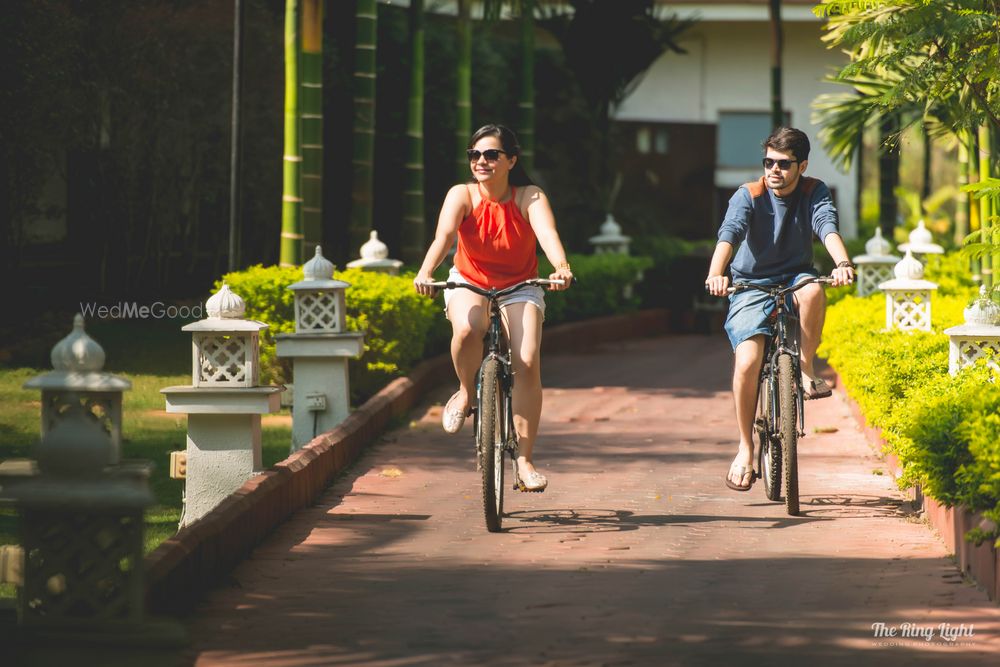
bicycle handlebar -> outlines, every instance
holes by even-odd
[[[527,286],[565,285],[567,281],[560,279],[553,280],[549,279],[536,278],[527,280],[501,289],[490,288],[490,289],[483,288],[467,283],[461,283],[449,281],[440,281],[426,282],[421,284],[431,287],[445,289],[464,288],[486,297],[498,297],[507,295]]]
[[[793,285],[759,285],[748,283],[735,283],[726,290],[729,295],[748,289],[755,289],[759,291],[767,293],[773,296],[777,296],[794,292],[809,284],[815,283],[832,284],[835,279],[831,276],[821,276],[807,279]]]

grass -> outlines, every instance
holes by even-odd
[[[105,321],[87,325],[87,332],[105,348],[107,360],[105,370],[125,377],[132,382],[132,389],[123,394],[123,434],[122,459],[148,460],[154,464],[149,484],[156,500],[145,515],[145,551],[149,552],[176,532],[181,510],[182,481],[169,479],[169,452],[186,448],[186,415],[167,414],[161,389],[170,385],[190,385],[190,335],[179,330],[185,322],[173,321]],[[48,350],[72,328],[67,323],[60,331],[38,332],[30,340],[3,350],[6,366],[0,368],[0,459],[31,458],[40,433],[40,391],[21,388],[28,379],[52,370],[46,363]],[[284,408],[278,415],[264,416],[262,432],[262,455],[264,466],[268,467],[288,456],[291,439],[290,411]],[[11,508],[0,509],[0,544],[18,543],[16,515]],[[0,597],[13,597],[14,589],[4,584],[0,589]],[[38,338],[44,338],[44,345],[39,344]]]

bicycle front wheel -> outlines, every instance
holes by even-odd
[[[484,362],[480,380],[479,405],[479,429],[477,435],[477,450],[481,465],[482,494],[485,522],[489,532],[499,532],[501,528],[503,509],[504,479],[504,467],[503,462],[504,446],[501,422],[503,418],[500,360],[491,357]]]
[[[766,496],[769,500],[776,501],[781,500],[782,470],[782,451],[775,411],[775,384],[773,376],[768,372],[759,386],[757,429],[759,442],[762,451],[761,460],[762,474]]]
[[[789,515],[797,515],[799,511],[799,501],[797,455],[797,440],[798,434],[796,388],[792,358],[787,353],[778,356],[778,390],[780,412],[779,419],[779,426],[782,445],[786,509]]]

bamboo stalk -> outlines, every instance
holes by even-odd
[[[984,123],[978,127],[979,149],[979,173],[981,181],[985,181],[992,177],[991,156],[991,131],[989,126]],[[984,196],[979,198],[980,225],[983,243],[990,243],[992,231],[991,207],[992,199]],[[989,291],[993,288],[993,257],[989,254],[982,256],[981,267],[982,283]]]
[[[524,169],[531,173],[534,165],[535,143],[535,88],[534,79],[535,57],[535,30],[533,13],[535,0],[521,0],[521,14],[520,19],[521,71],[519,108],[520,114],[518,132],[521,148],[520,160]]]
[[[354,86],[353,171],[352,204],[349,238],[349,252],[357,252],[361,245],[368,240],[373,227],[373,185],[374,163],[377,17],[377,6],[375,0],[357,0]]]
[[[299,75],[299,57],[298,0],[286,0],[285,35],[285,104],[282,215],[282,225],[280,249],[280,265],[285,266],[298,266],[302,260],[302,224],[301,207],[302,203],[300,187],[301,155],[300,120],[298,111]]]
[[[458,181],[467,181],[470,175],[469,164],[465,155],[467,144],[472,132],[471,107],[471,36],[470,0],[458,0],[458,15],[457,28],[458,50],[456,94],[456,122],[455,126],[456,148],[456,177]]]
[[[302,153],[301,184],[302,192],[303,256],[310,256],[309,250],[322,243],[322,175],[323,153],[323,97],[322,46],[323,0],[302,0],[301,81],[300,93],[301,97],[300,111],[302,136],[301,149]]]
[[[402,232],[401,255],[405,262],[419,262],[423,254],[426,232],[425,226],[424,197],[425,182],[424,167],[424,146],[423,123],[425,51],[424,40],[424,0],[411,0],[410,9],[411,73],[408,109],[407,150],[407,161],[405,166],[404,221]]]
[[[963,187],[969,183],[969,151],[964,137],[960,133],[958,144],[958,191],[956,195],[956,204],[955,221],[953,233],[953,239],[956,245],[961,245],[964,239],[969,234],[969,196]]]

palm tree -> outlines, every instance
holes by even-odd
[[[410,88],[407,119],[407,154],[404,196],[404,218],[402,232],[401,254],[405,262],[419,262],[424,250],[425,238],[424,188],[425,184],[424,169],[423,109],[424,101],[424,13],[423,0],[411,0],[409,11],[411,48]]]
[[[285,266],[298,266],[302,260],[302,250],[301,147],[299,105],[299,48],[300,34],[298,29],[299,7],[298,0],[286,0],[285,31],[285,97],[282,220],[280,251],[280,265]]]
[[[375,0],[356,0],[356,29],[354,83],[353,174],[351,218],[349,228],[349,249],[358,249],[368,238],[373,225],[372,220],[375,124],[376,56],[377,28],[377,6]]]
[[[303,256],[308,256],[308,249],[322,243],[322,175],[323,153],[323,97],[322,92],[323,0],[302,0],[301,79],[301,128],[302,134],[301,151],[302,159],[301,168],[302,190]]]

